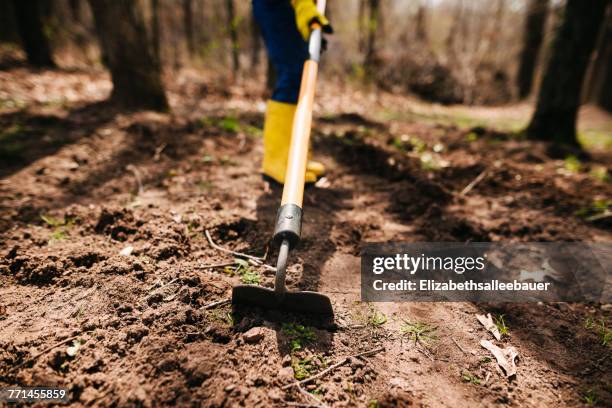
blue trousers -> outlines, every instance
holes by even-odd
[[[255,19],[260,27],[269,58],[277,74],[275,88],[271,98],[276,101],[290,103],[297,103],[303,67],[304,63],[309,57],[307,42],[303,39],[296,26],[294,10],[289,0],[252,0],[253,10]]]

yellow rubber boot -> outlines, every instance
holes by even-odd
[[[264,127],[264,145],[263,174],[282,184],[284,180],[286,170],[291,138],[291,132],[296,105],[270,100],[267,105]],[[325,167],[318,162],[308,161],[305,177],[306,183],[312,183],[316,182],[317,178],[325,173]]]

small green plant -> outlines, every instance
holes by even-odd
[[[68,232],[70,228],[74,225],[75,219],[70,217],[65,217],[62,219],[56,218],[50,215],[42,215],[41,213],[40,217],[47,225],[53,228],[53,230],[50,236],[48,243],[50,244],[54,242],[63,240],[68,236]]]
[[[603,346],[612,346],[612,330],[608,328],[604,319],[601,319],[598,329],[598,330],[602,343]]]
[[[609,183],[612,182],[612,178],[610,176],[606,167],[604,166],[599,166],[592,168],[590,172],[591,177],[595,179],[605,183]]]
[[[495,324],[501,336],[509,336],[509,331],[504,319],[504,315],[502,314],[496,317],[495,318]]]
[[[585,392],[584,397],[584,401],[587,405],[592,406],[596,404],[598,400],[595,392],[593,389],[589,389]]]
[[[481,364],[487,364],[493,361],[492,360],[490,357],[484,357],[478,362]]]
[[[294,378],[297,380],[301,380],[307,378],[312,375],[313,370],[314,371],[315,367],[313,363],[311,358],[306,358],[304,359],[296,359],[292,362],[292,366],[294,373]]]
[[[432,342],[437,340],[436,332],[437,328],[421,322],[412,322],[408,320],[404,320],[404,322],[400,328],[402,334],[407,336],[416,343],[419,342],[425,344]]]
[[[573,155],[569,155],[565,158],[564,162],[564,166],[566,170],[572,173],[579,173],[582,167],[582,164],[578,158]]]
[[[219,122],[220,127],[225,131],[233,133],[237,133],[240,129],[240,125],[238,119],[234,117],[226,117],[222,119]]]
[[[203,163],[210,164],[214,163],[215,159],[215,157],[210,155],[204,155],[201,160],[202,160]]]
[[[597,199],[593,201],[592,206],[588,207],[581,208],[574,213],[577,216],[583,218],[587,218],[595,216],[606,213],[611,211],[612,205],[612,200],[601,199]]]
[[[380,406],[379,402],[375,399],[370,401],[369,400],[367,407],[370,408],[379,408]]]
[[[594,328],[595,326],[595,319],[592,317],[586,317],[584,325],[585,329],[590,330]]]
[[[219,164],[222,166],[232,166],[236,165],[236,162],[232,160],[229,156],[225,155],[220,158],[219,159]]]
[[[481,379],[476,376],[472,375],[472,374],[468,372],[462,374],[462,378],[464,382],[468,382],[475,385],[480,385],[481,383]]]
[[[434,171],[438,171],[442,167],[440,161],[432,154],[428,152],[424,152],[426,153],[421,154],[420,158],[421,168],[426,171],[430,172]]]
[[[311,327],[308,327],[301,324],[295,323],[286,323],[282,325],[282,331],[288,338],[290,342],[291,350],[293,352],[297,351],[302,349],[305,344],[313,341],[316,339],[316,335]]]
[[[233,314],[228,310],[223,308],[219,308],[211,311],[208,315],[211,319],[219,322],[223,324],[223,325],[232,326],[234,325],[235,321]]]
[[[478,140],[478,135],[474,132],[470,132],[465,136],[465,140],[468,142],[474,142]]]
[[[242,274],[241,278],[241,282],[245,284],[256,284],[256,285],[260,284],[260,278],[261,280],[259,273],[258,273],[250,268],[249,268]]]
[[[202,191],[207,191],[211,190],[214,186],[212,182],[204,180],[197,182],[197,187]]]
[[[247,284],[259,284],[261,280],[260,274],[252,268],[252,266],[246,260],[239,258],[234,258],[234,264],[230,266],[226,266],[224,269],[225,273],[229,274],[231,276],[237,275],[240,276],[241,282]]]
[[[594,330],[600,338],[602,346],[612,346],[612,329],[609,329],[605,319],[600,319],[598,323],[593,317],[588,317],[585,321],[584,325],[585,329],[590,330]]]
[[[379,311],[374,307],[372,305],[368,305],[367,325],[371,326],[372,327],[378,327],[384,325],[387,321],[387,316],[383,313]]]

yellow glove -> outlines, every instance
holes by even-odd
[[[317,11],[316,5],[314,0],[291,0],[295,12],[297,28],[303,37],[307,42],[312,31],[311,26],[314,21],[321,25],[324,32],[328,33],[332,33],[333,31],[328,19]]]

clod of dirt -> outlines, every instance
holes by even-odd
[[[181,251],[179,246],[175,244],[165,244],[155,250],[153,256],[158,260],[164,260],[172,257],[181,255]]]
[[[89,268],[101,260],[106,258],[96,252],[86,250],[79,253],[71,255],[67,258],[71,260],[75,267],[84,267]]]
[[[188,361],[182,365],[182,370],[187,382],[190,387],[197,387],[201,385],[205,380],[211,377],[214,370],[214,363],[208,359],[199,357],[196,356]]]
[[[57,278],[62,275],[62,268],[54,261],[43,261],[25,258],[27,259],[18,270],[19,271],[15,276],[20,283],[27,283],[37,285],[44,285],[52,283]]]
[[[100,272],[106,274],[123,275],[128,273],[132,270],[132,266],[128,262],[110,259],[101,267]]]
[[[408,392],[395,388],[388,392],[377,400],[377,406],[383,408],[389,407],[390,408],[411,406],[414,405],[412,396]]]
[[[125,209],[111,210],[103,208],[94,229],[97,233],[101,233],[109,235],[114,239],[120,241],[124,241],[127,237],[127,235],[133,234],[138,230],[131,225],[134,223],[134,218],[132,212]]]
[[[265,332],[263,328],[259,327],[254,327],[249,330],[245,333],[242,335],[243,339],[246,343],[253,344],[260,342],[265,336]]]

